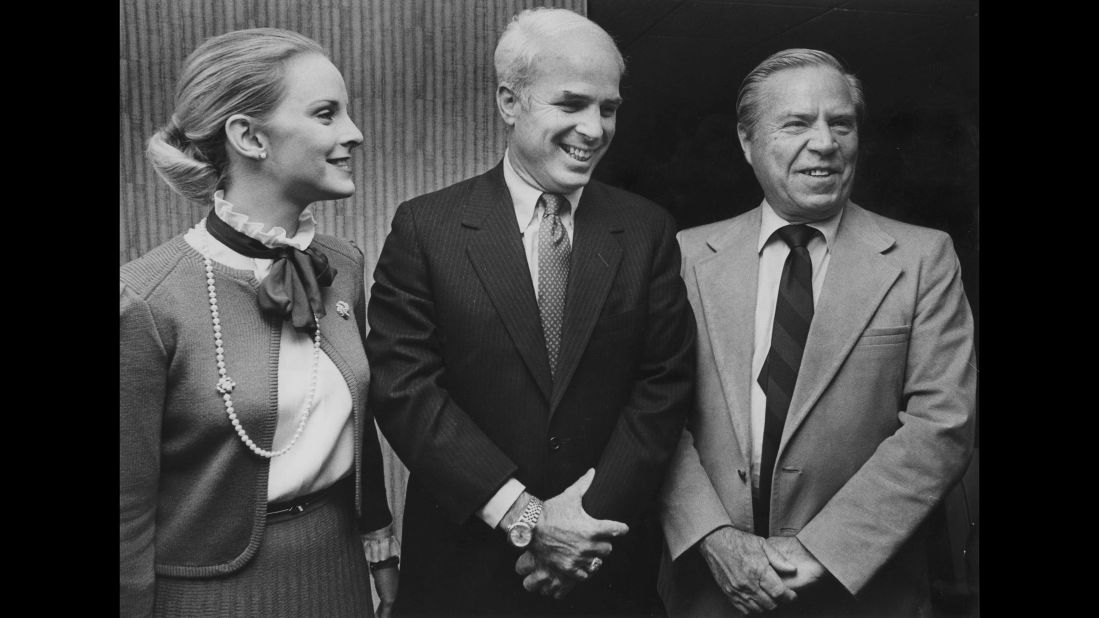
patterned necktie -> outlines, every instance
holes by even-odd
[[[538,233],[538,303],[545,339],[551,374],[555,374],[561,341],[561,335],[566,291],[567,287],[571,246],[560,215],[569,212],[571,205],[563,195],[549,193],[543,193],[538,200],[544,209]]]
[[[781,274],[773,324],[770,349],[757,381],[766,395],[764,432],[761,456],[759,499],[755,501],[755,529],[759,536],[768,536],[770,499],[773,471],[784,425],[794,390],[806,340],[814,312],[812,282],[812,265],[807,247],[808,242],[818,231],[806,225],[786,225],[775,232],[790,248]]]

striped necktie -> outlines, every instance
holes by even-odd
[[[543,193],[538,200],[544,209],[538,233],[538,303],[551,373],[555,375],[561,342],[563,316],[568,278],[571,246],[560,215],[569,212],[572,204],[561,194]]]
[[[759,497],[754,508],[755,530],[759,536],[768,536],[771,489],[773,472],[783,429],[794,390],[807,336],[814,313],[812,282],[812,265],[807,247],[810,240],[818,231],[804,224],[783,226],[775,232],[790,248],[781,274],[773,324],[770,349],[757,380],[766,397],[764,432],[761,456]]]

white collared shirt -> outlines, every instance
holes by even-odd
[[[505,151],[503,166],[505,182],[512,199],[519,231],[522,236],[522,241],[536,296],[538,292],[538,234],[545,208],[536,204],[543,191],[530,185],[517,174],[509,159],[509,151]],[[571,245],[574,237],[574,214],[578,207],[584,188],[582,187],[563,196],[571,203],[571,211],[560,215]]]
[[[351,416],[352,399],[350,390],[339,370],[325,353],[321,350],[317,374],[317,389],[311,414],[299,439],[287,453],[271,459],[268,484],[268,502],[283,501],[323,489],[351,472],[354,459],[354,433]],[[310,383],[313,358],[313,341],[310,333],[296,330],[287,319],[282,325],[278,372],[278,417],[272,451],[280,449],[293,437],[300,419]],[[261,223],[250,221],[247,215],[236,212],[220,191],[214,195],[214,208],[217,215],[234,229],[271,247],[290,245],[304,251],[315,236],[315,221],[309,209],[303,210],[296,235],[289,237],[281,226],[264,232]],[[202,254],[231,268],[253,272],[261,282],[267,275],[274,260],[247,257],[234,251],[211,236],[203,223],[185,233],[185,240]],[[262,359],[232,359],[232,341],[226,341],[227,354],[226,363],[231,372],[233,362],[262,362]],[[225,315],[222,320],[232,320],[232,315]]]
[[[778,215],[764,199],[762,206],[762,216],[757,248],[759,263],[752,364],[750,405],[751,413],[750,421],[752,441],[751,469],[753,486],[758,488],[766,409],[766,396],[757,379],[770,349],[773,322],[781,274],[786,259],[790,252],[789,246],[778,236],[771,237],[774,232],[789,223]],[[807,223],[811,227],[820,231],[822,235],[814,235],[807,247],[813,267],[812,278],[813,302],[816,307],[824,283],[831,255],[830,247],[834,241],[842,214],[842,210],[828,220]]]
[[[514,207],[518,229],[521,235],[524,252],[530,272],[536,298],[538,294],[538,233],[544,210],[537,202],[543,191],[529,184],[518,175],[511,163],[509,149],[504,153],[503,164],[504,179]],[[476,514],[493,529],[498,525],[510,507],[525,489],[525,485],[514,478],[509,478],[501,488]],[[561,215],[561,219],[569,238],[570,247],[574,238],[574,214],[578,207],[584,187],[564,195],[571,205],[570,211]]]

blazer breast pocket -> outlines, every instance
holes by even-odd
[[[856,346],[877,346],[901,344],[908,341],[911,331],[911,325],[904,325],[900,326],[867,328],[862,334],[857,342]]]
[[[591,339],[597,339],[617,334],[626,333],[644,317],[645,306],[641,306],[619,313],[601,318],[595,325],[591,335]]]

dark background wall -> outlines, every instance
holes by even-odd
[[[951,235],[961,262],[964,286],[979,330],[978,252],[979,186],[979,1],[969,0],[588,0],[588,15],[617,39],[628,64],[615,141],[595,173],[599,179],[649,197],[672,212],[681,229],[727,218],[758,206],[763,194],[740,149],[735,130],[735,102],[741,79],[759,62],[775,51],[793,47],[821,48],[844,60],[863,82],[869,113],[860,129],[860,159],[852,199],[860,205],[889,217],[946,231]],[[979,500],[979,448],[964,481],[931,517],[934,596],[938,616],[979,616]]]

